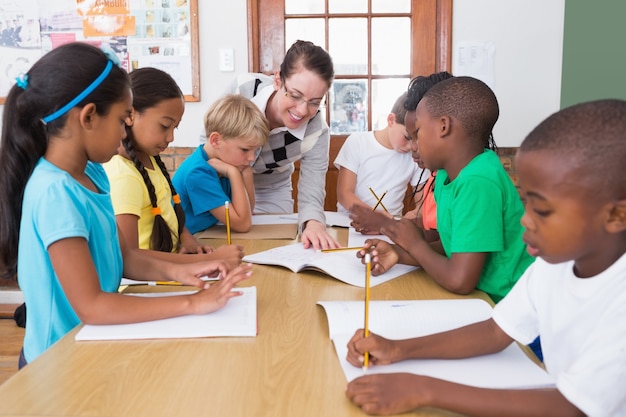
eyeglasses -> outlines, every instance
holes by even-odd
[[[313,100],[307,101],[301,96],[297,94],[289,92],[286,85],[286,81],[283,81],[283,87],[285,91],[285,96],[291,100],[297,105],[301,105],[302,103],[306,103],[309,108],[314,111],[320,108],[324,108],[323,100]]]

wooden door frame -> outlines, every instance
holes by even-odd
[[[411,0],[414,13],[412,28],[411,75],[428,75],[435,72],[451,70],[452,42],[452,0]],[[260,3],[264,0],[247,0],[248,44],[248,67],[250,72],[272,73],[279,68],[284,56],[285,45],[284,26],[284,2],[280,1],[266,5],[262,9]],[[269,38],[261,39],[261,29],[273,35]]]

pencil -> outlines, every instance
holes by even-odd
[[[226,226],[227,240],[227,244],[230,245],[231,243],[231,237],[230,224],[229,207],[229,203],[227,200],[225,203],[225,218]]]
[[[369,337],[369,329],[368,325],[369,321],[369,312],[370,290],[371,261],[371,256],[368,252],[365,256],[366,269],[365,284],[365,303],[364,326],[364,337]],[[364,353],[363,371],[367,371],[369,364],[369,350]]]
[[[387,191],[386,191],[382,194],[380,198],[377,195],[373,190],[371,187],[368,187],[370,191],[374,197],[377,201],[377,202],[372,209],[372,211],[375,211],[379,204],[385,211],[385,212],[389,212],[388,211],[382,202],[382,200],[385,196],[387,193]]]
[[[360,250],[364,248],[362,247],[341,247],[343,248],[324,249],[320,250],[320,252],[334,252],[345,251]]]
[[[182,283],[175,281],[157,281],[153,284],[158,285],[166,285],[179,286],[183,285]]]

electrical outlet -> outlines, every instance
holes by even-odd
[[[234,72],[234,49],[230,48],[223,48],[219,50],[219,70],[223,72]]]

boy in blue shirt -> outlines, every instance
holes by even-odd
[[[204,123],[207,140],[179,166],[172,180],[174,187],[178,191],[185,214],[187,227],[192,234],[202,231],[214,225],[219,221],[225,224],[226,218],[225,202],[229,201],[230,226],[234,232],[248,232],[251,226],[251,218],[255,197],[251,165],[254,161],[256,152],[267,140],[269,132],[269,125],[264,115],[250,100],[240,95],[226,95],[213,104],[206,113]]]

